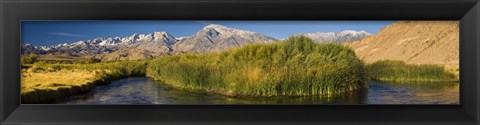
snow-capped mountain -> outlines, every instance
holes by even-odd
[[[222,51],[234,47],[236,47],[255,42],[261,42],[265,43],[272,42],[276,41],[276,39],[262,34],[249,31],[236,29],[227,27],[220,25],[215,24],[211,24],[206,26],[196,33],[195,35],[181,39],[178,43],[173,46],[174,50],[178,52],[203,52],[218,51]]]
[[[50,53],[67,53],[72,56],[81,56],[102,54],[106,54],[114,52],[120,50],[128,48],[145,49],[149,51],[156,52],[168,52],[172,51],[171,46],[178,41],[166,32],[156,32],[149,34],[135,34],[122,38],[118,37],[108,38],[97,38],[89,40],[83,40],[75,42],[69,44],[65,43],[47,47],[48,46],[33,46],[29,44],[25,44],[22,48],[22,53],[52,54]]]
[[[130,59],[134,59],[151,58],[174,53],[194,52],[195,53],[205,53],[215,51],[221,51],[235,47],[237,47],[256,42],[267,43],[278,41],[277,39],[259,33],[227,27],[215,24],[211,24],[204,27],[192,36],[187,36],[176,38],[166,32],[155,32],[148,34],[134,34],[130,36],[123,37],[101,38],[97,38],[89,40],[83,40],[74,42],[69,44],[65,43],[47,47],[48,46],[33,46],[29,44],[22,45],[22,54],[34,53],[42,55],[47,54],[73,56],[86,56],[109,60]],[[323,32],[301,34],[312,38],[319,42],[341,42],[359,40],[372,34],[364,31],[345,30],[341,32],[333,32],[321,33]]]
[[[373,35],[365,31],[361,30],[362,31],[348,30],[343,30],[345,31],[337,32],[320,32],[310,33],[300,34],[309,37],[315,41],[318,42],[344,42],[360,40],[367,36]]]
[[[172,45],[174,45],[177,41],[177,39],[166,32],[155,32],[144,36],[140,39],[130,46],[130,48],[141,49],[143,49],[152,52],[160,52],[167,53],[173,51],[172,49]]]

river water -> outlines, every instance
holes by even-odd
[[[191,92],[172,88],[146,77],[130,77],[119,80],[107,85],[99,86],[87,93],[70,97],[58,103],[63,104],[459,104],[459,82],[431,83],[418,83],[400,84],[371,81],[370,87],[356,92],[327,98],[318,96],[296,97],[230,97],[214,94],[208,94]]]

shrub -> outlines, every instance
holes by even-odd
[[[21,63],[24,64],[32,64],[36,62],[38,58],[38,55],[34,54],[30,54],[28,55],[24,55],[21,59]]]

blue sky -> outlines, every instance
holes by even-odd
[[[337,32],[345,30],[364,30],[373,34],[375,34],[382,28],[396,21],[23,21],[21,38],[23,43],[28,43],[37,46],[49,46],[64,43],[70,43],[82,40],[86,40],[95,38],[122,37],[129,36],[135,33],[147,34],[157,31],[165,31],[176,37],[188,36],[192,35],[205,26],[209,24],[219,24],[229,27],[261,33],[278,39],[282,39],[297,34],[315,32]]]

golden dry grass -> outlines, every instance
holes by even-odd
[[[60,71],[52,72],[30,72],[26,71],[22,72],[21,87],[21,91],[22,93],[26,93],[32,91],[36,89],[45,90],[56,90],[59,88],[70,88],[74,86],[81,86],[86,84],[91,83],[95,80],[95,77],[96,73],[91,71],[83,70],[58,70]]]
[[[60,100],[65,97],[89,91],[99,85],[110,83],[111,81],[131,76],[144,76],[147,63],[144,61],[122,61],[116,62],[94,63],[87,61],[85,62],[74,62],[74,64],[69,64],[41,62],[37,62],[33,64],[22,64],[21,95],[22,103],[26,103],[30,104],[37,103],[53,103]]]

